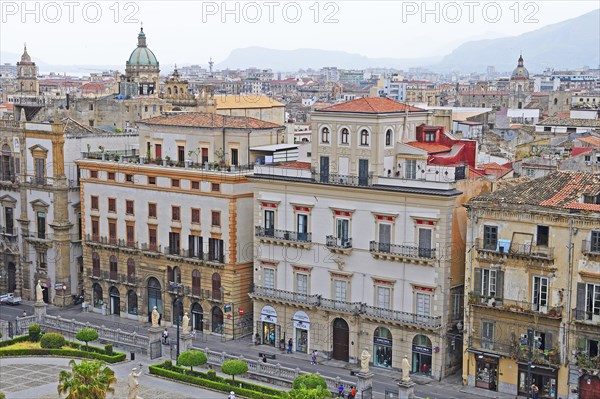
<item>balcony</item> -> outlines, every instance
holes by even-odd
[[[302,247],[304,248],[309,247],[312,241],[312,233],[302,233],[293,231],[274,229],[269,229],[259,226],[255,226],[255,235],[260,238],[261,241],[276,244],[288,246]]]
[[[475,240],[475,247],[479,255],[485,258],[500,259],[507,258],[512,258],[542,261],[554,261],[554,247],[540,246],[529,244],[519,244],[511,243],[510,240],[499,240],[495,243],[489,243],[482,239],[479,238]]]
[[[140,245],[140,249],[144,254],[145,255],[151,257],[158,257],[161,252],[162,254],[162,246],[158,245],[155,243],[141,243]]]
[[[319,302],[319,297],[315,294],[311,295],[303,294],[271,288],[254,285],[253,290],[250,294],[252,298],[264,299],[285,304],[291,304],[309,307],[317,306]]]
[[[168,257],[175,257],[198,262],[207,261],[208,259],[208,254],[205,254],[202,252],[195,251],[184,249],[169,247],[164,247],[164,254]]]
[[[600,257],[600,242],[598,241],[593,241],[583,240],[582,243],[582,252],[584,255],[596,257]]]
[[[503,298],[482,295],[471,292],[469,296],[469,303],[474,306],[494,309],[500,311],[508,311],[523,314],[533,314],[552,319],[562,319],[562,307],[560,306],[551,307],[547,306],[543,306],[525,301],[520,301]]]
[[[573,314],[575,321],[586,323],[590,323],[593,325],[600,325],[600,313],[596,308],[595,312],[582,309],[578,309],[573,309]]]
[[[486,338],[471,336],[469,336],[469,351],[482,351],[494,353],[502,355],[506,357],[512,356],[516,358],[516,351],[519,347],[518,343],[508,340],[503,340],[491,338]]]
[[[351,302],[329,299],[324,298],[320,298],[318,306],[323,309],[349,313],[354,314],[358,314],[362,312],[362,308],[364,304],[360,302]]]
[[[532,351],[531,362],[535,364],[553,366],[558,366],[561,364],[560,359],[560,352],[557,348],[545,349],[541,349],[533,348]],[[527,345],[520,345],[514,348],[513,353],[513,357],[516,353],[517,360],[523,362],[529,362],[529,351]]]
[[[600,370],[600,355],[598,355],[591,357],[585,352],[581,352],[576,356],[577,360],[577,367],[588,370]]]
[[[339,238],[330,234],[329,236],[326,236],[326,246],[333,252],[346,254],[351,252],[352,248],[352,238]]]
[[[373,181],[373,176],[371,173],[367,176],[345,175],[331,173],[327,174],[321,174],[314,172],[312,178],[316,181],[320,183],[348,186],[371,186]]]
[[[32,243],[36,243],[45,244],[49,245],[51,243],[49,242],[53,240],[53,234],[44,232],[39,232],[35,233],[29,233],[28,237],[25,238]]]
[[[436,257],[436,248],[421,248],[417,246],[401,245],[397,245],[372,241],[371,240],[369,250],[375,258],[402,261],[421,264],[426,264],[433,265]]]
[[[365,317],[377,320],[386,320],[403,324],[406,324],[429,329],[436,329],[441,327],[441,316],[434,316],[422,315],[372,306],[364,306],[364,313]]]
[[[101,270],[98,268],[87,268],[87,274],[90,278],[95,279],[100,279],[101,277]]]
[[[18,236],[18,231],[17,227],[11,226],[8,227],[4,226],[0,226],[0,236],[3,236],[3,238],[11,240],[15,240]]]

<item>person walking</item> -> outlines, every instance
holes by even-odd
[[[311,361],[311,365],[315,365],[317,364],[317,360],[318,352],[319,351],[315,350],[312,352]]]
[[[344,396],[344,387],[342,383],[340,382],[338,386],[338,398],[343,398]]]
[[[162,334],[163,339],[163,343],[166,344],[168,344],[168,340],[167,340],[169,335],[168,330],[169,329],[165,328]]]
[[[531,385],[531,390],[533,397],[533,399],[538,399],[538,396],[539,388],[534,384]]]
[[[231,391],[228,397],[228,399],[236,399],[235,394],[235,392],[233,391]]]
[[[290,354],[292,353],[293,343],[292,339],[291,338],[288,340],[288,344],[287,353]]]
[[[349,396],[348,394],[348,399],[355,399],[356,394],[357,392],[355,386],[352,385],[350,391]]]

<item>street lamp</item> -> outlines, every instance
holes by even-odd
[[[65,299],[67,287],[64,283],[62,286],[63,294],[63,307],[65,307]]]
[[[178,365],[178,359],[180,352],[180,312],[181,308],[180,292],[183,288],[183,284],[174,282],[171,282],[170,284],[171,290],[176,290],[176,298],[174,304],[176,308],[176,339],[176,362]]]

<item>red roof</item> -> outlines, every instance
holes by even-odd
[[[600,147],[600,139],[599,137],[591,136],[587,136],[585,137],[581,137],[577,138],[577,140],[582,141],[591,145],[594,147]]]
[[[185,127],[212,128],[222,128],[222,127],[234,129],[268,129],[279,128],[282,126],[273,123],[249,117],[237,116],[227,116],[211,113],[192,112],[173,115],[163,116],[159,116],[141,120],[139,123],[150,125],[178,126]]]
[[[577,202],[573,202],[571,203],[566,205],[565,208],[572,209],[582,210],[586,210],[600,212],[600,205],[598,204],[583,203]]]
[[[592,151],[593,148],[591,147],[573,147],[571,151],[571,155],[572,157],[588,152]]]
[[[425,111],[424,109],[408,105],[388,98],[372,97],[364,97],[361,98],[320,109],[319,111],[336,112],[368,113],[370,114],[393,113],[420,111]]]
[[[435,153],[446,152],[450,151],[451,147],[450,147],[436,143],[423,142],[413,141],[414,142],[409,142],[405,144],[427,151],[427,153]]]

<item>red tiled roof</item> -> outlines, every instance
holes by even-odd
[[[586,210],[600,212],[600,205],[596,204],[583,203],[577,202],[573,202],[565,206],[565,208],[572,209],[582,210]]]
[[[279,164],[278,166],[283,168],[300,169],[310,170],[311,166],[311,163],[307,162],[293,161],[295,162],[290,162]]]
[[[571,156],[573,157],[587,152],[592,151],[593,148],[591,147],[573,147],[571,151]]]
[[[365,113],[373,114],[390,113],[397,113],[411,111],[426,111],[420,108],[411,106],[388,98],[372,97],[364,97],[361,98],[320,109],[319,111],[336,112],[342,112]]]
[[[214,128],[223,128],[221,127],[236,129],[267,129],[280,128],[281,126],[276,124],[249,117],[235,116],[226,116],[217,114],[209,113],[191,112],[165,116],[159,116],[142,120],[139,123],[150,125],[178,126],[185,127]]]
[[[413,142],[409,142],[405,144],[427,151],[429,153],[435,153],[446,152],[450,151],[451,148],[447,146],[441,144],[435,143],[430,143],[414,141]]]
[[[86,90],[92,91],[94,90],[98,90],[102,91],[105,90],[105,85],[101,83],[91,82],[89,83],[87,83],[81,86],[81,90],[85,91]]]
[[[588,143],[589,144],[595,147],[600,147],[600,138],[593,136],[588,136],[584,137],[581,137],[577,138],[577,140]]]

